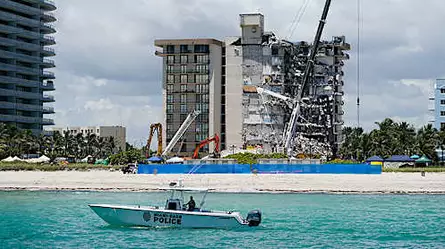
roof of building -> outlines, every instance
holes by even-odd
[[[366,162],[382,162],[384,161],[383,158],[380,157],[375,155],[376,156],[369,157],[371,158],[366,159]]]
[[[213,44],[221,46],[223,45],[223,42],[215,39],[209,38],[199,38],[195,39],[161,39],[155,40],[155,46],[162,47],[166,45],[185,45],[204,44]]]
[[[429,158],[424,155],[415,161],[418,163],[425,163],[433,161],[429,159]]]
[[[414,162],[415,160],[406,155],[394,155],[389,158],[384,161],[386,162]]]

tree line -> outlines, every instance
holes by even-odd
[[[362,161],[372,156],[376,155],[383,158],[387,158],[393,155],[406,155],[410,156],[416,154],[420,156],[425,155],[435,162],[439,161],[436,151],[436,149],[445,149],[445,130],[437,130],[430,124],[425,125],[417,130],[410,124],[406,122],[394,122],[391,118],[387,118],[380,122],[376,122],[377,128],[367,133],[361,128],[344,127],[343,132],[344,141],[339,152],[341,158]]]
[[[63,134],[56,132],[51,136],[46,136],[42,134],[38,135],[33,135],[31,131],[19,129],[14,126],[6,125],[0,122],[0,159],[10,156],[18,156],[26,154],[37,154],[44,155],[52,159],[59,157],[64,157],[73,156],[78,159],[84,158],[89,155],[99,158],[105,158],[116,152],[116,145],[113,137],[99,137],[92,133],[83,134],[81,133],[74,135],[68,131],[64,131]]]

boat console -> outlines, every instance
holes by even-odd
[[[165,209],[168,210],[183,210],[181,200],[179,199],[168,199],[166,203]]]

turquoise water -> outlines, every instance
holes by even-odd
[[[263,211],[263,222],[260,227],[237,230],[209,229],[177,229],[123,228],[110,226],[105,223],[88,208],[87,203],[132,204],[163,204],[167,195],[160,193],[61,192],[39,192],[16,191],[12,192],[0,192],[0,248],[305,248],[309,247],[320,248],[445,248],[445,195],[355,195],[297,194],[209,194],[206,208],[222,210],[236,209],[242,212],[244,217],[250,209],[259,208]]]

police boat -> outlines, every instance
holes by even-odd
[[[164,188],[161,190],[166,190],[171,192],[166,202],[165,207],[151,206],[144,206],[136,205],[132,206],[124,205],[92,204],[88,206],[101,218],[106,222],[112,225],[123,226],[169,227],[188,228],[230,228],[251,227],[258,226],[261,222],[261,213],[258,209],[250,211],[245,219],[241,216],[239,212],[229,211],[221,211],[207,210],[203,209],[208,189],[184,188],[181,184],[177,186],[172,183],[169,188]],[[199,192],[204,194],[198,208],[196,205],[191,211],[184,202],[184,194],[188,192]]]

